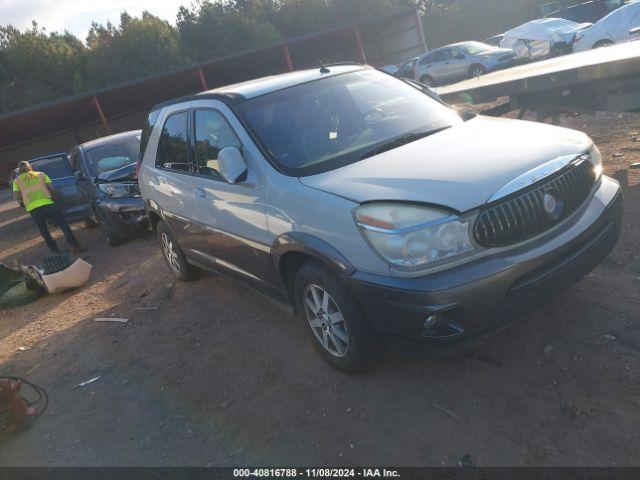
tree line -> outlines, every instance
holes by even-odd
[[[178,9],[174,25],[147,12],[138,17],[122,12],[118,25],[93,23],[86,39],[82,40],[68,32],[49,32],[34,22],[27,28],[20,30],[10,25],[0,26],[0,114],[43,102],[118,84],[194,63],[248,49],[267,46],[294,37],[389,13],[400,8],[417,8],[422,16],[428,43],[432,47],[455,41],[483,38],[503,31],[532,17],[540,0],[376,0],[197,0],[188,7],[182,6]]]

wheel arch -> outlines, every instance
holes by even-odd
[[[149,219],[149,224],[155,232],[157,226],[164,218],[161,210],[154,200],[148,200],[145,202],[146,206],[147,215]]]
[[[291,296],[293,289],[293,282],[296,274],[303,265],[309,261],[314,260],[318,261],[339,275],[350,276],[357,271],[353,266],[336,248],[324,241],[310,234],[299,232],[290,232],[279,236],[272,245],[272,256],[275,270]]]
[[[614,44],[614,42],[610,39],[606,38],[602,38],[593,43],[592,49],[595,49],[600,48],[604,46],[608,46]]]

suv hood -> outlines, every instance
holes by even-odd
[[[98,175],[97,179],[100,183],[111,182],[116,182],[130,180],[135,180],[137,163],[131,163],[133,164],[126,165],[117,169],[104,172]]]
[[[360,203],[364,202],[388,200],[417,202],[440,205],[464,212],[482,205],[503,186],[525,173],[560,156],[584,153],[590,146],[591,141],[587,135],[576,131],[538,123],[479,116],[434,135],[401,147],[338,169],[317,175],[299,178],[304,185]]]

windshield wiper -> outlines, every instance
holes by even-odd
[[[369,158],[377,155],[400,147],[404,145],[408,144],[450,128],[452,126],[446,126],[428,131],[409,133],[396,138],[386,143],[384,143],[367,152],[361,156],[361,160]]]

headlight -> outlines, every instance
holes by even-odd
[[[116,183],[101,183],[103,184],[98,184],[98,188],[107,195],[111,197],[124,197],[132,195],[132,184]]]
[[[596,145],[592,143],[592,144],[588,151],[589,158],[590,162],[594,165],[594,169],[596,180],[599,180],[602,175],[603,171],[603,160],[602,155],[599,149]]]
[[[469,254],[474,248],[469,237],[469,222],[449,213],[429,208],[405,204],[385,203],[363,205],[355,211],[355,219],[363,234],[375,251],[388,262],[397,267],[408,269],[415,269]]]

